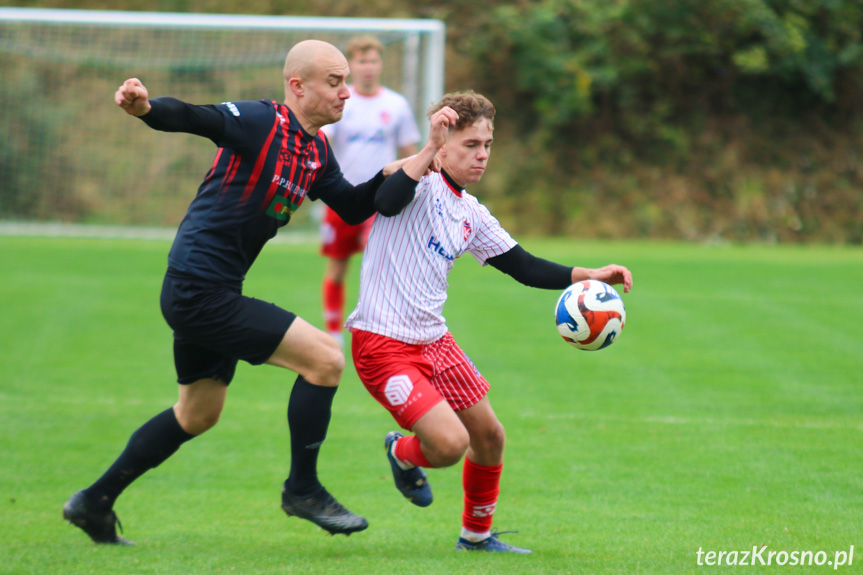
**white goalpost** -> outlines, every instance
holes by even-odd
[[[174,227],[182,217],[215,153],[212,142],[189,135],[160,133],[137,126],[112,103],[115,89],[126,77],[140,77],[153,96],[170,95],[198,104],[244,99],[283,99],[281,69],[287,49],[300,40],[314,38],[328,41],[343,49],[352,36],[371,33],[385,45],[383,83],[406,96],[421,127],[426,108],[443,94],[445,25],[439,20],[265,16],[0,8],[0,224],[24,234],[35,222],[50,230],[67,223],[146,228]],[[308,209],[300,211],[290,227],[312,227]]]

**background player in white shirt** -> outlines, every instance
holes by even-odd
[[[367,181],[376,173],[380,166],[416,153],[420,134],[409,103],[403,96],[381,85],[383,46],[374,36],[358,36],[349,42],[346,50],[351,73],[350,98],[346,103],[342,121],[322,128],[331,143],[347,180],[355,184]],[[348,225],[332,210],[325,206],[321,227],[322,243],[321,253],[328,258],[322,284],[322,294],[325,329],[341,343],[345,306],[345,282],[350,256],[363,251],[374,217],[359,225]]]
[[[373,396],[390,412],[398,424],[415,435],[390,432],[384,440],[397,489],[417,506],[428,506],[433,497],[423,468],[452,466],[466,454],[463,474],[464,504],[461,533],[455,549],[527,553],[531,551],[503,543],[490,530],[499,492],[505,435],[486,395],[490,386],[449,333],[442,312],[447,296],[447,277],[456,259],[468,252],[483,265],[489,264],[528,286],[560,290],[577,281],[595,279],[621,285],[628,293],[633,283],[629,269],[614,264],[594,269],[564,266],[531,255],[516,243],[484,206],[463,187],[480,181],[488,163],[493,136],[494,105],[486,98],[473,92],[448,94],[430,109],[430,139],[422,150],[382,184],[380,192],[401,185],[415,189],[414,197],[397,215],[375,219],[363,261],[358,305],[346,322],[352,333],[352,354],[359,377]],[[441,171],[424,174],[435,157],[440,163]],[[381,214],[395,214],[398,206],[379,206]]]

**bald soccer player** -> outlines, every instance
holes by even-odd
[[[219,419],[238,360],[284,368],[297,373],[287,408],[291,448],[290,472],[282,488],[282,507],[287,515],[306,519],[333,534],[358,532],[369,526],[366,520],[343,507],[317,480],[317,458],[329,425],[332,401],[346,363],[340,347],[329,335],[277,305],[245,296],[242,292],[244,278],[266,242],[285,226],[306,198],[322,201],[347,222],[362,223],[379,209],[390,214],[387,205],[400,206],[403,199],[376,197],[380,183],[401,164],[390,163],[366,182],[354,185],[346,180],[320,127],[340,120],[349,91],[346,82],[350,70],[344,55],[332,44],[313,40],[299,42],[288,52],[283,70],[285,97],[283,104],[271,100],[226,102],[216,105],[192,105],[170,97],[150,98],[147,88],[136,78],[127,79],[116,91],[115,101],[121,109],[158,131],[190,133],[210,139],[217,147],[214,160],[189,207],[170,250],[160,299],[163,316],[173,331],[173,348],[179,395],[177,402],[136,429],[119,457],[95,483],[71,496],[62,509],[64,518],[81,529],[97,544],[130,544],[116,532],[115,500],[139,476],[168,459],[182,444],[212,428]],[[295,290],[301,283],[288,272],[284,275]],[[317,278],[310,278],[309,289],[317,290]]]

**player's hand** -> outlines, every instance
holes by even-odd
[[[129,78],[118,89],[115,94],[115,102],[127,113],[134,116],[141,116],[149,112],[151,108],[147,89],[138,78]]]
[[[395,173],[400,169],[410,160],[415,156],[408,156],[408,157],[395,160],[385,165],[383,169],[383,176],[387,177]]]
[[[383,171],[384,178],[396,173],[401,168],[409,161],[416,157],[416,155],[415,155],[393,161],[384,166]],[[439,158],[435,156],[422,175],[429,175],[432,171],[437,172],[441,172],[441,163]]]
[[[599,280],[611,285],[622,284],[625,293],[629,292],[633,283],[631,272],[625,267],[620,265],[612,264],[596,269],[590,270],[589,275],[591,279]]]
[[[433,147],[438,150],[445,145],[448,138],[450,128],[455,126],[458,120],[458,114],[451,108],[447,106],[433,114],[430,120],[430,126],[429,139],[427,145]]]

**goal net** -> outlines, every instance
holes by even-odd
[[[421,127],[426,108],[443,93],[444,25],[438,20],[370,19],[218,15],[0,8],[0,221],[176,227],[216,153],[211,141],[191,135],[159,133],[126,116],[113,102],[114,91],[127,77],[139,77],[154,96],[170,95],[195,104],[219,103],[230,99],[284,99],[281,71],[286,51],[297,42],[309,38],[323,39],[343,49],[351,37],[360,34],[374,34],[385,46],[383,84],[406,95]],[[311,209],[300,210],[292,225],[312,229]]]

